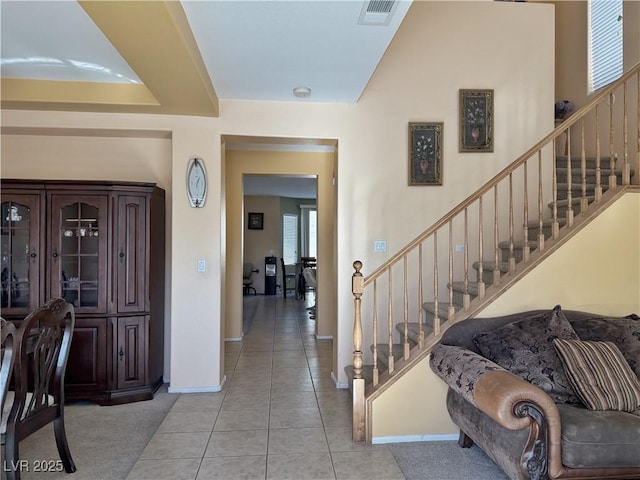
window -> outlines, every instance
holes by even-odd
[[[317,209],[315,205],[301,205],[302,219],[301,231],[302,247],[302,256],[309,257],[317,257]]]
[[[284,214],[282,223],[283,227],[282,239],[283,243],[283,255],[284,263],[288,265],[295,264],[298,262],[298,216],[294,214]]]
[[[593,92],[611,83],[623,75],[623,23],[622,19],[623,7],[623,0],[588,0],[589,62],[589,91]]]

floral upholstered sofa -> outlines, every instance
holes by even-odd
[[[433,350],[430,361],[431,369],[448,384],[447,407],[451,418],[460,428],[459,446],[468,447],[475,443],[513,479],[543,479],[570,478],[575,479],[640,478],[640,325],[640,318],[635,315],[612,318],[586,312],[566,311],[557,306],[551,310],[529,311],[501,317],[468,319],[451,326]]]

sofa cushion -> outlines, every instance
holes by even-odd
[[[640,318],[636,315],[632,314],[626,317],[614,317],[594,316],[594,317],[571,322],[576,333],[581,340],[604,341],[609,341],[615,344],[619,349],[637,376],[640,377]]]
[[[554,339],[553,343],[558,353],[567,376],[575,392],[585,405],[592,410],[614,410],[632,412],[640,407],[640,383],[618,348],[612,342],[606,342]]]
[[[640,417],[630,413],[615,411],[592,411],[577,405],[559,404],[558,409],[560,414],[562,427],[561,450],[563,465],[572,468],[628,467],[640,467]]]
[[[553,310],[502,326],[494,330],[475,334],[473,339],[481,354],[499,365],[542,389],[558,403],[580,403],[567,379],[559,358],[553,346],[552,339],[557,338],[578,340],[579,339],[558,304]]]

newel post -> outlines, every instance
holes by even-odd
[[[363,335],[361,315],[361,298],[364,288],[364,278],[361,272],[362,266],[362,261],[355,261],[353,264],[355,271],[352,276],[352,291],[354,298],[354,315],[353,338],[354,349],[353,354],[353,383],[352,387],[353,399],[353,428],[352,437],[354,442],[362,442],[366,440],[365,435],[365,388],[364,379],[362,374],[363,360],[362,345]]]

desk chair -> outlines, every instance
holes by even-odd
[[[14,387],[8,392],[2,413],[2,442],[5,446],[6,472],[8,480],[20,480],[19,457],[19,443],[33,433],[52,422],[58,451],[64,468],[67,473],[74,473],[76,469],[67,442],[64,420],[64,381],[66,366],[75,322],[74,307],[60,298],[56,298],[32,313],[23,320],[16,331],[15,352],[15,362],[13,375]]]
[[[243,294],[248,295],[252,290],[254,295],[256,295],[256,291],[252,284],[253,284],[252,275],[254,273],[258,273],[260,269],[254,269],[254,264],[249,262],[243,264]]]

